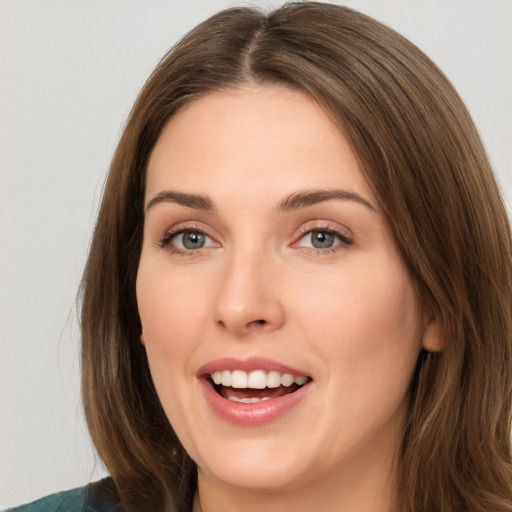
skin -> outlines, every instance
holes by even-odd
[[[137,295],[145,345],[156,389],[170,423],[198,467],[198,490],[194,504],[194,511],[311,511],[388,511],[394,508],[393,461],[405,415],[408,388],[420,348],[428,348],[431,323],[424,321],[412,280],[396,248],[386,221],[347,141],[314,100],[306,95],[283,87],[248,85],[234,91],[211,93],[186,105],[167,123],[152,152],[147,175],[145,232],[137,282]],[[313,378],[303,402],[270,423],[258,426],[237,426],[218,417],[207,404],[196,374],[203,364],[222,357],[246,358],[260,355],[300,369]],[[356,194],[369,204],[351,198],[331,199],[282,212],[277,206],[292,195],[314,189],[341,190]],[[204,196],[214,205],[211,211],[153,198],[168,190]],[[183,235],[168,236],[172,229],[206,233],[206,245],[193,251],[182,246]],[[310,232],[338,231],[343,238],[334,237],[332,248],[314,248]]]

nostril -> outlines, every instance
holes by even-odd
[[[268,323],[268,321],[263,319],[259,319],[257,320],[251,321],[246,324],[245,323],[245,327],[258,326],[262,325],[261,326],[269,324]],[[228,327],[228,325],[222,320],[218,320],[217,322],[219,326],[224,327]]]

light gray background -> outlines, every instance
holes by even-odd
[[[81,485],[104,474],[91,449],[79,404],[79,340],[74,302],[106,170],[120,132],[135,96],[153,67],[175,40],[203,18],[235,2],[224,0],[102,0],[0,0],[0,505],[11,505],[31,500],[48,493]],[[393,26],[417,44],[443,68],[465,99],[478,125],[508,199],[512,198],[512,2],[508,0],[353,0],[340,3],[355,7]],[[281,1],[264,1],[259,5],[281,5]]]

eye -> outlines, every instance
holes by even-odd
[[[324,249],[333,247],[336,242],[336,236],[332,233],[324,231],[311,231],[301,239],[306,243],[309,243],[311,247],[319,249]]]
[[[350,245],[353,241],[337,231],[332,229],[311,229],[304,234],[295,245],[307,248],[322,250],[334,250],[341,245]]]
[[[202,232],[189,231],[177,234],[173,237],[172,241],[175,245],[185,249],[192,250],[201,248],[205,247],[210,239]]]
[[[217,245],[213,239],[200,230],[194,229],[179,229],[181,230],[168,232],[162,240],[161,240],[159,245],[162,247],[167,247],[171,250],[177,252],[190,252],[201,249],[211,247]]]

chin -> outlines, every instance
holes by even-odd
[[[228,486],[263,492],[273,492],[291,487],[296,483],[301,481],[306,473],[306,468],[310,466],[304,453],[294,447],[284,451],[282,443],[251,440],[251,441],[235,441],[228,446],[224,443],[213,450],[209,448],[204,463],[201,457],[197,457],[199,474],[204,474]]]

